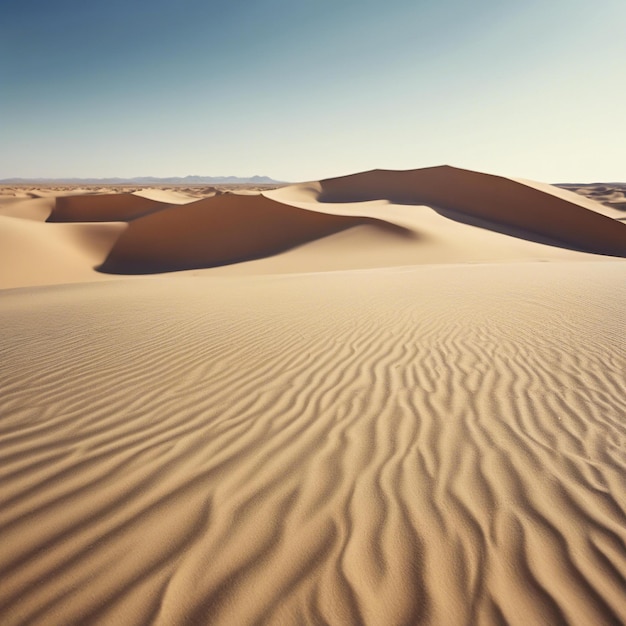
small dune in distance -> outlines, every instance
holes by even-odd
[[[377,170],[290,185],[264,177],[0,181],[0,450],[0,621],[4,624],[428,624],[617,624],[626,622],[626,436],[624,380],[626,369],[626,183],[550,184],[443,166],[402,171]]]

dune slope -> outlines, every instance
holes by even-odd
[[[14,288],[47,284],[91,281],[95,279],[109,279],[107,275],[100,275],[92,269],[103,262],[115,242],[126,227],[126,223],[81,223],[49,224],[38,221],[29,217],[21,218],[0,215],[0,289]]]

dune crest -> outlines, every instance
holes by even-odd
[[[128,221],[151,212],[162,209],[169,204],[164,202],[132,193],[119,193],[115,194],[96,194],[59,196],[47,222],[95,222]]]

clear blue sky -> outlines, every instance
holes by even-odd
[[[289,181],[316,179],[376,168],[407,169],[445,163],[477,170],[549,181],[626,181],[626,0],[229,0],[4,0],[0,6],[0,177],[239,175],[262,174]]]

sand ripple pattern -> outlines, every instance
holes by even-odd
[[[0,617],[3,624],[581,624],[615,624],[626,620],[625,481],[626,406],[623,307],[626,297],[624,263],[575,264],[439,267],[229,280],[204,277],[129,281],[7,292],[0,303],[1,346],[0,377]]]

